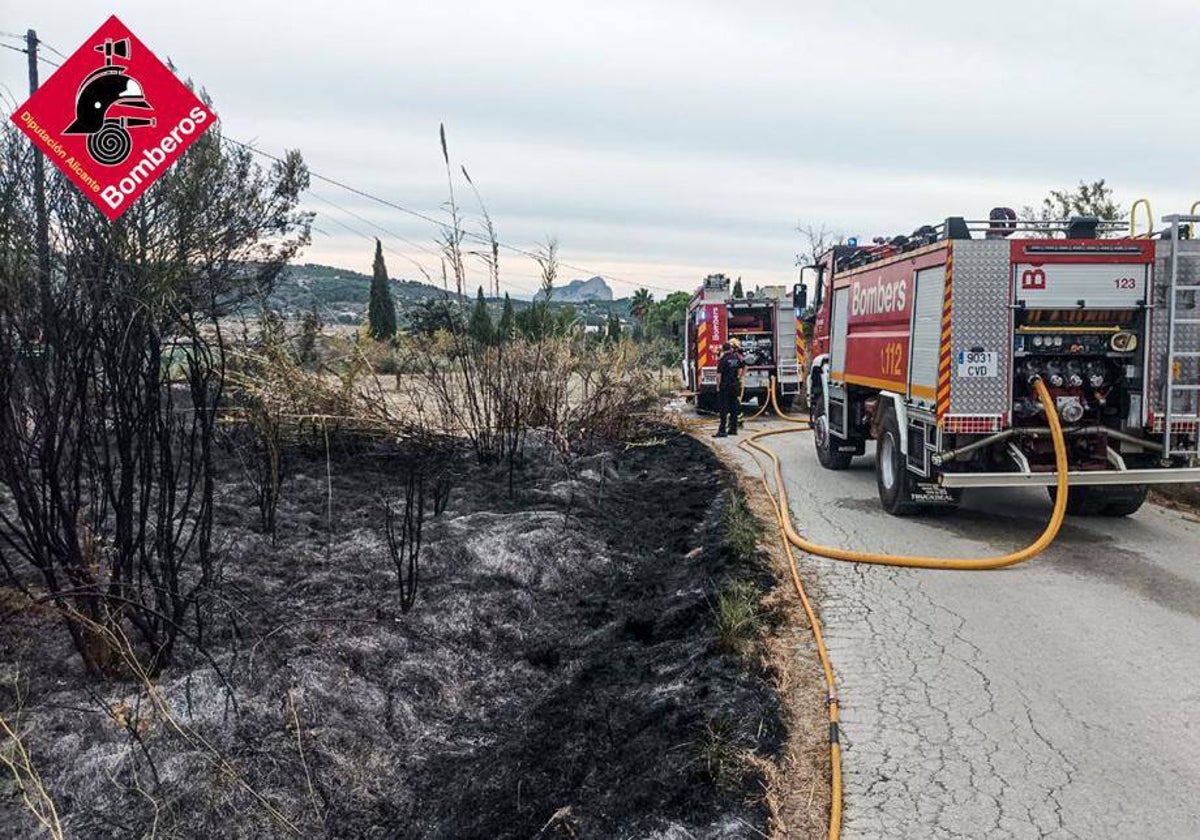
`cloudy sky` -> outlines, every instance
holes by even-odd
[[[602,272],[620,297],[641,284],[657,291],[690,288],[710,270],[743,276],[748,284],[789,282],[801,241],[796,225],[811,224],[862,237],[903,232],[950,215],[983,216],[991,206],[1035,204],[1049,189],[1103,176],[1125,203],[1147,195],[1157,214],[1185,211],[1200,194],[1200,114],[1193,104],[1200,5],[1160,0],[1151,7],[1105,0],[973,3],[950,0],[846,3],[757,0],[734,2],[516,0],[500,3],[220,0],[185,3],[0,0],[0,44],[33,26],[48,45],[69,54],[113,11],[155,52],[210,91],[226,134],[272,152],[299,147],[313,170],[432,216],[442,213],[446,188],[437,124],[445,122],[455,163],[465,164],[484,196],[503,241],[526,250],[557,235],[567,278]],[[320,214],[306,259],[369,271],[375,227],[322,201],[327,200],[396,234],[383,236],[393,276],[418,277],[413,259],[437,274],[433,226],[316,181],[309,205]],[[26,91],[24,55],[0,49],[0,98],[8,112]],[[519,294],[536,288],[533,261],[510,252],[501,256],[504,287]]]

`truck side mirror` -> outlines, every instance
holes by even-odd
[[[796,283],[793,288],[793,305],[797,313],[803,312],[807,307],[807,287],[802,283]]]

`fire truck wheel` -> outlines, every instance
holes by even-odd
[[[784,411],[790,411],[793,406],[795,395],[793,394],[788,394],[784,395],[777,392],[776,397],[779,407]]]
[[[888,407],[883,416],[877,441],[876,460],[877,485],[881,504],[888,513],[898,516],[910,515],[919,511],[922,507],[912,500],[913,478],[907,468],[906,459],[901,450],[899,425],[894,412]]]
[[[836,444],[830,434],[824,413],[823,400],[818,397],[813,410],[812,428],[818,460],[823,467],[832,470],[846,470],[850,465],[855,453],[837,451]]]
[[[1148,487],[1144,485],[1120,485],[1116,486],[1082,486],[1069,488],[1067,514],[1074,516],[1097,516],[1120,517],[1128,516],[1138,511],[1145,502],[1148,494]],[[1048,491],[1052,502],[1057,498],[1056,488],[1050,487]]]

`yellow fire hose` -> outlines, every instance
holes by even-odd
[[[774,399],[773,390],[770,396],[763,399],[762,403],[754,414],[738,418],[739,422],[744,424],[747,420],[756,419],[765,413],[767,408],[772,406]],[[740,405],[744,404],[745,398],[745,384],[742,380],[740,388],[738,401]],[[697,412],[710,415],[714,412],[704,411],[697,408]],[[774,380],[772,377],[771,382],[771,387],[774,388]],[[774,409],[778,412],[778,408]]]
[[[750,453],[760,467],[762,485],[774,509],[793,583],[811,627],[827,687],[831,772],[831,807],[828,832],[829,840],[839,840],[841,833],[842,809],[842,778],[839,728],[840,712],[835,679],[820,623],[799,575],[793,546],[812,554],[845,561],[916,568],[970,570],[996,569],[1016,564],[1032,558],[1048,547],[1058,534],[1065,516],[1068,493],[1068,469],[1066,443],[1053,399],[1041,378],[1031,380],[1047,416],[1054,447],[1056,470],[1056,497],[1051,519],[1039,537],[1026,548],[994,558],[942,558],[880,554],[855,551],[813,543],[800,536],[794,529],[780,458],[769,449],[757,442],[763,438],[812,430],[806,419],[785,415],[778,405],[773,381],[770,390],[770,403],[779,418],[798,424],[796,428],[769,430],[754,434],[739,444],[766,455],[773,465],[775,488],[773,493],[765,469],[754,454]]]
[[[916,568],[970,570],[995,569],[1016,564],[1032,558],[1048,547],[1058,534],[1065,516],[1067,500],[1068,465],[1065,441],[1054,401],[1040,377],[1032,382],[1046,414],[1054,445],[1056,466],[1056,497],[1052,516],[1042,534],[1027,547],[1001,556],[988,558],[942,558],[880,554],[854,551],[812,542],[799,535],[793,527],[790,516],[783,516],[783,525],[788,541],[794,546],[809,553],[830,558],[855,562]],[[801,431],[797,429],[780,429],[760,432],[749,437],[744,444],[766,455],[774,465],[776,494],[771,497],[782,512],[790,510],[780,460],[773,452],[757,442],[763,438]]]

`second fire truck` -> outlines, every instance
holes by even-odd
[[[719,274],[708,276],[688,304],[684,334],[683,382],[695,396],[697,407],[712,412],[717,408],[717,364],[722,343],[731,339],[738,339],[746,366],[743,376],[742,399],[756,401],[761,406],[767,403],[772,380],[776,389],[776,398],[783,408],[790,407],[801,388],[802,376],[797,357],[797,323],[792,300],[784,286],[761,287],[744,297],[733,297],[727,276]]]

